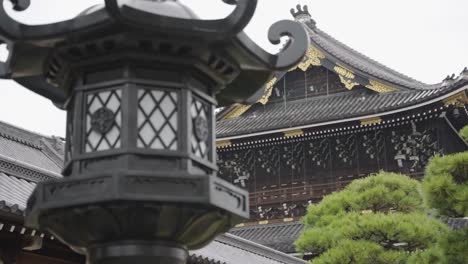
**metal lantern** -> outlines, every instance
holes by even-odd
[[[50,99],[59,107],[67,111],[65,166],[62,179],[39,184],[29,199],[26,220],[29,226],[48,231],[78,252],[86,254],[90,263],[186,263],[187,250],[202,247],[217,235],[248,216],[248,192],[216,177],[215,128],[214,107],[245,101],[256,93],[272,76],[275,70],[286,70],[300,61],[308,45],[308,37],[302,26],[291,21],[281,21],[273,25],[269,33],[270,42],[278,45],[282,36],[289,36],[289,42],[278,55],[271,55],[254,44],[242,31],[253,15],[256,5],[256,0],[224,1],[237,6],[228,17],[218,20],[200,20],[186,7],[176,1],[136,0],[128,1],[106,0],[104,6],[91,7],[74,19],[53,24],[34,26],[20,24],[5,13],[3,0],[0,3],[0,42],[7,45],[9,56],[5,62],[0,62],[0,77],[11,79],[31,90]],[[15,10],[20,11],[28,7],[30,1],[22,0],[11,1]]]

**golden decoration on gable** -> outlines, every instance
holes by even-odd
[[[262,97],[256,102],[261,104],[264,105],[268,103],[269,99],[272,94],[273,88],[277,81],[277,77],[273,77],[265,86],[264,93]],[[223,119],[228,119],[235,118],[240,116],[248,110],[253,105],[248,105],[240,104],[236,106],[229,112],[229,113],[225,115]]]
[[[265,105],[268,102],[270,97],[272,93],[274,84],[276,84],[278,78],[274,77],[265,85],[265,91],[264,95],[256,102],[263,104],[261,105]]]
[[[360,84],[356,82],[351,79],[348,79],[340,75],[339,76],[340,80],[344,85],[346,89],[351,90],[356,86]]]
[[[337,64],[334,68],[334,71],[339,74],[338,75],[340,79],[340,80],[348,90],[350,90],[354,88],[356,86],[360,84],[354,81],[355,76],[353,72],[350,70],[342,66],[338,65]]]
[[[354,79],[355,77],[354,73],[350,70],[342,66],[338,65],[337,64],[334,68],[334,71],[338,73],[339,75],[344,77],[348,79]]]
[[[444,105],[447,106],[454,105],[452,106],[459,107],[464,107],[467,103],[468,105],[468,97],[465,91],[462,91],[443,100]]]
[[[240,116],[245,112],[252,106],[250,105],[246,105],[240,104],[236,106],[235,106],[233,110],[232,110],[227,114],[225,115],[223,119],[230,119],[235,118]]]
[[[298,68],[302,70],[302,71],[306,71],[311,65],[316,66],[321,66],[321,59],[325,59],[325,56],[321,51],[316,48],[312,46],[308,49],[304,60],[296,66],[290,69],[289,71],[292,71],[297,69]]]
[[[371,84],[366,85],[366,88],[370,89],[379,93],[386,93],[396,91],[398,91],[398,89],[394,87],[384,84],[374,80],[369,80],[369,83]]]

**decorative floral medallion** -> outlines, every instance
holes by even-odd
[[[195,134],[198,140],[201,141],[206,142],[208,138],[209,133],[208,128],[208,124],[207,119],[201,116],[199,116],[194,119],[194,126]]]
[[[105,107],[102,107],[97,110],[91,115],[91,125],[93,130],[99,133],[104,134],[108,132],[112,127],[114,122],[114,115],[113,111]]]

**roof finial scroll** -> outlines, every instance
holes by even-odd
[[[309,27],[314,28],[316,24],[314,20],[312,18],[308,10],[308,6],[307,5],[301,6],[299,3],[296,7],[296,9],[292,8],[290,11],[292,15],[295,19],[296,21],[304,23],[308,25]]]

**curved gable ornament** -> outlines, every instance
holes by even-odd
[[[338,65],[337,64],[334,68],[334,70],[338,75],[342,84],[349,90],[351,90],[356,86],[360,84],[354,80],[355,78],[355,74],[350,70],[342,66]]]
[[[321,60],[325,59],[325,55],[319,50],[315,47],[311,46],[307,51],[306,55],[303,61],[298,64],[289,70],[289,71],[293,71],[297,69],[298,68],[302,70],[302,71],[306,71],[308,70],[310,66],[321,66],[322,64]]]
[[[48,75],[61,76],[53,63],[70,65],[66,58],[52,62],[47,60],[55,55],[59,56],[58,47],[72,43],[82,43],[93,37],[115,34],[140,34],[156,39],[157,35],[172,40],[182,40],[189,45],[192,57],[208,63],[211,68],[225,73],[217,97],[220,106],[243,102],[273,77],[274,71],[287,70],[301,61],[309,46],[309,39],[305,29],[299,23],[284,19],[272,25],[268,33],[268,39],[272,44],[279,45],[282,37],[290,37],[287,46],[277,54],[270,54],[252,41],[242,30],[250,21],[257,5],[257,0],[223,0],[226,4],[236,5],[232,13],[223,19],[205,20],[194,18],[169,17],[158,13],[159,8],[167,4],[167,0],[151,1],[153,11],[140,9],[128,3],[141,3],[149,0],[105,0],[104,7],[88,14],[83,14],[73,19],[50,24],[32,26],[23,24],[8,16],[4,7],[5,0],[0,0],[0,44],[6,44],[10,53],[6,62],[0,62],[0,78],[10,78],[29,89],[50,99],[60,107],[64,104],[69,94],[66,86],[67,80],[51,81]],[[29,6],[29,0],[9,0],[13,5],[14,10],[23,11]],[[222,61],[216,60],[216,54],[222,54],[237,63],[229,67]],[[51,68],[55,71],[49,72]]]
[[[386,93],[391,92],[398,91],[398,89],[394,87],[390,86],[374,80],[369,80],[369,84],[365,86],[367,88],[379,93]]]

